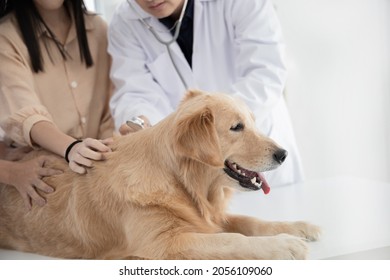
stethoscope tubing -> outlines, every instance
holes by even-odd
[[[127,0],[128,3],[131,8],[138,14],[139,18],[138,20],[149,30],[159,43],[160,43],[166,46],[170,59],[185,89],[188,89],[188,86],[174,59],[171,50],[170,45],[176,41],[179,35],[180,30],[185,12],[187,6],[188,0],[184,0],[184,2],[183,7],[178,20],[177,21],[174,34],[171,40],[167,41],[163,40],[152,26],[145,21],[139,13],[132,5],[129,0]]]

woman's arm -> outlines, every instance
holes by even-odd
[[[86,172],[86,167],[91,167],[94,160],[104,160],[104,156],[102,153],[111,151],[107,145],[111,140],[98,140],[90,138],[86,138],[72,147],[68,153],[69,167],[76,172],[82,174]],[[35,124],[31,129],[30,136],[33,143],[38,145],[64,158],[66,151],[71,144],[77,140],[62,132],[50,122],[42,121]]]

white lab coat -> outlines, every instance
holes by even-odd
[[[189,87],[213,92],[218,91],[238,96],[246,102],[255,114],[259,130],[269,136],[290,153],[284,164],[276,170],[265,173],[271,187],[302,181],[302,169],[286,105],[282,94],[286,77],[286,71],[282,56],[282,42],[280,26],[270,1],[262,0],[194,0],[194,24],[192,70],[176,42],[171,45],[174,60]],[[140,20],[140,16],[154,28],[165,41],[172,39],[172,35],[163,24],[140,8],[134,0],[129,0],[134,8],[130,7],[126,1],[119,5],[111,21],[109,28],[109,52],[113,58],[111,76],[115,89],[110,106],[117,128],[132,116],[146,115],[153,125],[175,110],[186,91],[170,59],[165,45],[160,44]]]

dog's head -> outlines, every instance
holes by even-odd
[[[262,189],[267,194],[271,189],[261,173],[275,168],[282,164],[288,152],[280,148],[274,141],[258,132],[255,125],[254,117],[247,106],[241,101],[224,94],[209,94],[199,91],[189,91],[178,108],[175,121],[176,125],[175,131],[176,147],[176,152],[183,157],[200,162],[213,168],[217,168],[224,171],[225,176],[229,179],[230,186],[235,187],[241,186],[245,190],[257,190]]]

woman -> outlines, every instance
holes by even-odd
[[[186,0],[127,0],[117,9],[112,19],[109,30],[109,51],[113,59],[111,74],[115,89],[110,105],[117,127],[125,130],[123,124],[133,117],[139,117],[154,124],[173,111],[180,101],[186,88],[198,88],[202,90],[224,92],[242,98],[250,107],[255,114],[259,129],[282,145],[290,153],[283,165],[275,171],[268,172],[268,180],[275,186],[298,182],[303,179],[300,161],[286,105],[282,94],[286,77],[286,71],[282,56],[283,47],[280,26],[270,1],[264,0],[189,0],[186,6]],[[172,40],[178,18],[184,6],[185,13],[178,38],[168,48],[160,41],[167,42]]]
[[[5,8],[1,11],[0,28],[0,126],[4,129],[6,138],[11,139],[12,145],[46,149],[66,159],[71,169],[78,173],[85,173],[88,167],[92,166],[94,160],[104,160],[104,153],[110,151],[108,146],[113,130],[113,122],[108,108],[111,86],[109,78],[110,57],[107,53],[106,24],[102,19],[87,12],[82,0],[0,0]]]

